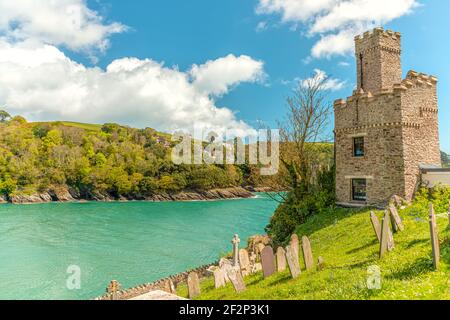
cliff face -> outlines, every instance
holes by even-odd
[[[172,201],[196,201],[215,200],[226,199],[249,198],[254,197],[253,193],[241,187],[233,187],[235,188],[217,189],[206,191],[189,191],[171,194],[167,193],[155,194],[146,196],[142,195],[124,196],[115,197],[108,193],[96,192],[91,194],[81,195],[73,190],[67,189],[51,190],[40,194],[24,195],[15,195],[7,199],[0,197],[0,203],[27,204],[39,203],[58,202],[91,201],[102,201],[106,202],[117,201],[149,201],[153,202]]]

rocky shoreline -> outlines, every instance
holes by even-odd
[[[110,202],[121,201],[119,202],[136,201],[163,202],[182,201],[204,201],[213,200],[236,199],[245,199],[254,197],[254,192],[267,192],[268,189],[254,188],[232,187],[234,188],[217,189],[206,191],[188,191],[170,194],[166,193],[156,194],[147,196],[139,195],[135,195],[127,197],[123,196],[115,197],[107,193],[96,192],[96,193],[82,195],[74,190],[62,188],[55,190],[50,190],[44,193],[28,195],[14,195],[8,198],[0,195],[0,204],[12,203],[13,204],[32,204],[58,202],[78,202],[87,201]]]

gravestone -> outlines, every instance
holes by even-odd
[[[390,225],[390,215],[389,211],[385,210],[385,215],[382,221],[381,239],[380,244],[380,258],[382,258],[389,249],[389,248],[393,248],[393,240],[392,233]]]
[[[235,267],[239,266],[239,244],[241,240],[240,240],[238,235],[235,235],[232,241],[233,247],[233,266]]]
[[[291,275],[293,279],[297,278],[301,273],[300,267],[299,264],[299,258],[297,253],[293,247],[289,245],[289,246],[286,247],[286,257],[288,265]]]
[[[373,228],[379,242],[381,242],[381,228],[379,220],[375,213],[373,211],[370,213],[370,217]]]
[[[322,271],[325,267],[325,262],[323,258],[323,257],[320,256],[318,259],[317,267],[318,271]]]
[[[433,204],[430,204],[430,212],[429,216],[430,230],[432,247],[433,263],[434,268],[436,271],[439,267],[440,261],[440,247],[436,217],[434,209]]]
[[[223,258],[222,258],[219,263],[219,268],[222,270],[225,277],[225,282],[228,283],[229,281],[228,275],[227,274],[228,270],[232,268],[232,263],[230,260]]]
[[[302,246],[303,254],[306,270],[312,270],[314,267],[314,260],[311,247],[310,241],[308,237],[304,236],[302,238]]]
[[[230,268],[227,273],[228,277],[232,283],[234,288],[237,293],[240,293],[246,290],[246,287],[241,273],[239,269],[237,268]]]
[[[298,257],[299,255],[299,239],[297,234],[293,234],[291,237],[291,240],[290,245],[295,251]]]
[[[239,261],[241,270],[243,274],[243,276],[246,276],[250,274],[251,272],[250,261],[248,252],[246,249],[243,249],[239,250]]]
[[[214,278],[215,288],[217,289],[225,286],[227,281],[226,282],[227,277],[223,269],[219,268],[218,268],[213,272]]]
[[[277,250],[276,256],[277,262],[277,270],[278,272],[282,272],[286,270],[286,254],[285,250],[281,247],[280,246]]]
[[[121,289],[121,284],[116,280],[112,280],[108,286],[106,290],[106,291],[110,296],[111,300],[118,300],[118,293]]]
[[[193,299],[199,296],[200,294],[200,282],[197,273],[193,272],[188,275],[187,284],[188,282],[188,287],[189,299]]]
[[[404,226],[401,219],[395,206],[391,204],[389,209],[390,209],[392,224],[395,232],[402,231],[404,230]]]
[[[261,255],[261,259],[264,278],[267,278],[271,276],[276,272],[275,265],[275,259],[273,251],[273,248],[269,246],[266,246],[262,251]]]

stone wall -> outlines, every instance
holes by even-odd
[[[207,265],[202,266],[198,268],[177,274],[154,282],[145,284],[139,286],[124,290],[118,291],[115,296],[116,296],[116,300],[128,300],[150,292],[158,290],[165,291],[170,293],[170,287],[169,285],[170,281],[177,287],[179,284],[187,282],[187,278],[190,273],[193,272],[197,273],[200,279],[206,278],[209,274],[208,268],[215,266],[219,264],[219,262],[215,262],[215,263]],[[106,294],[96,298],[93,300],[110,300],[112,299],[110,294]]]
[[[337,100],[334,105],[335,115],[336,170],[336,190],[338,202],[352,203],[351,185],[352,179],[367,179],[367,204],[382,204],[396,194],[410,200],[413,196],[420,180],[419,166],[423,164],[441,166],[438,125],[438,109],[436,89],[437,78],[410,71],[405,79],[401,81],[400,50],[400,34],[378,28],[371,33],[365,33],[363,37],[356,37],[356,49],[359,73],[363,67],[362,83],[358,78],[358,89],[354,91],[353,95],[345,100]],[[353,157],[353,141],[354,137],[364,137],[365,156],[361,157]],[[361,65],[359,53],[363,53],[363,60]]]

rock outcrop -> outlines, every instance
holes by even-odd
[[[82,194],[72,189],[62,188],[52,189],[47,192],[38,194],[26,195],[17,194],[10,197],[9,201],[4,198],[0,198],[0,203],[10,202],[14,204],[28,204],[54,202],[69,202],[85,200],[90,201],[99,201],[103,202],[120,201],[151,201],[156,202],[179,201],[201,201],[227,199],[250,198],[254,196],[252,192],[240,187],[233,187],[235,188],[218,189],[207,191],[197,191],[182,192],[174,194],[163,193],[146,196],[140,195],[134,195],[126,197],[122,196],[115,197],[105,192],[100,192],[98,191]]]

